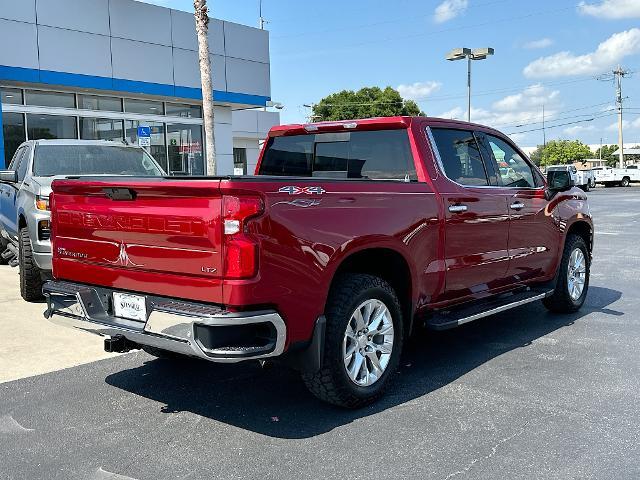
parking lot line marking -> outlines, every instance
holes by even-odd
[[[92,478],[92,480],[136,480],[135,478],[121,475],[115,473],[109,472],[100,467],[95,473]]]
[[[0,434],[17,433],[26,432],[30,432],[34,429],[29,429],[24,427],[17,422],[11,415],[2,415],[0,418]]]

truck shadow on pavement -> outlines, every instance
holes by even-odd
[[[460,328],[444,332],[420,332],[410,340],[402,359],[401,366],[385,396],[372,406],[353,411],[336,408],[318,401],[307,391],[297,373],[277,365],[262,369],[256,362],[232,365],[213,364],[197,360],[170,360],[152,359],[144,353],[142,366],[112,374],[105,381],[110,385],[164,404],[163,413],[188,412],[254,432],[277,438],[298,439],[313,437],[362,418],[388,410],[429,394],[449,384],[483,364],[509,351],[530,346],[536,340],[561,328],[570,326],[591,313],[618,316],[625,314],[606,308],[622,297],[621,292],[605,288],[592,286],[585,304],[579,313],[567,315],[550,314],[540,302],[495,315]]]

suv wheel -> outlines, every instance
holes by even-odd
[[[567,238],[561,261],[559,268],[556,287],[552,295],[543,300],[544,305],[552,312],[565,313],[569,313],[577,311],[583,304],[586,298],[589,283],[590,267],[590,256],[585,242],[583,238],[577,235],[571,234]]]
[[[22,228],[19,232],[19,265],[20,287],[20,292],[23,299],[29,302],[33,302],[41,300],[44,298],[42,294],[43,279],[41,270],[37,266],[33,257],[31,242],[27,228]]]
[[[627,177],[625,177],[621,180],[620,185],[620,186],[624,187],[628,187],[630,183],[630,179]]]
[[[308,389],[321,400],[341,407],[354,408],[361,407],[374,401],[382,395],[398,365],[403,343],[402,310],[395,292],[387,282],[378,277],[362,274],[348,274],[340,278],[330,294],[326,312],[327,322],[322,370],[312,374],[303,374],[303,379]]]

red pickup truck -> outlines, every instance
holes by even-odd
[[[573,312],[582,306],[587,292],[593,240],[593,226],[585,193],[573,187],[568,172],[551,172],[547,179],[507,137],[490,127],[426,117],[396,117],[278,127],[271,129],[254,176],[186,178],[71,178],[54,181],[51,199],[54,279],[43,287],[49,305],[44,315],[104,336],[106,350],[123,352],[139,347],[157,356],[187,355],[215,362],[277,359],[300,370],[307,387],[322,400],[346,407],[359,407],[380,397],[398,364],[404,341],[417,326],[443,330],[540,299],[554,312]]]

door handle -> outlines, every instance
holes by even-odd
[[[462,205],[458,204],[459,205],[450,205],[448,208],[449,212],[454,213],[460,213],[465,212],[469,209],[468,208],[466,205]]]
[[[515,202],[510,205],[510,208],[514,210],[520,210],[524,208],[525,206],[523,203],[518,201],[519,202]]]

